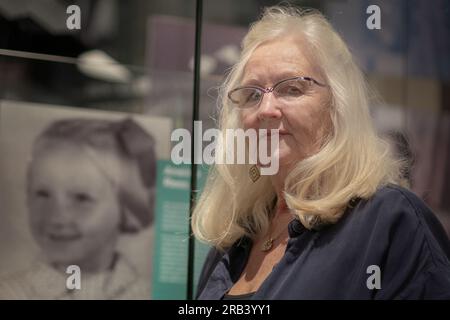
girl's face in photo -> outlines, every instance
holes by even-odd
[[[28,184],[28,201],[31,229],[36,240],[52,263],[65,264],[89,265],[99,263],[98,259],[111,259],[119,234],[120,217],[121,213],[116,190],[111,182],[96,163],[79,147],[73,146],[62,146],[43,151],[35,158],[30,168]]]

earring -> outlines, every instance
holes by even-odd
[[[254,183],[260,178],[260,171],[257,165],[252,165],[249,170],[249,175],[251,179]]]

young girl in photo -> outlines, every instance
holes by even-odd
[[[31,232],[42,252],[41,257],[25,272],[11,277],[0,283],[0,297],[8,299],[150,299],[150,282],[140,276],[135,268],[116,248],[121,235],[135,233],[152,225],[153,215],[156,161],[153,138],[131,119],[116,121],[85,119],[68,119],[54,122],[41,133],[35,140],[27,173],[27,203]],[[80,273],[80,289],[74,288],[73,272],[67,272],[69,266],[78,266]]]

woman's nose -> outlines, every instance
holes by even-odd
[[[261,120],[270,119],[277,119],[281,118],[281,112],[278,100],[277,99],[273,92],[268,92],[263,95],[257,110],[258,114],[258,118]]]

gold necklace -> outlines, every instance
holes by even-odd
[[[275,237],[269,236],[269,238],[263,242],[263,244],[261,248],[261,251],[266,252],[271,250],[273,246],[274,241],[278,239],[284,232],[286,230],[284,226],[279,234]]]

